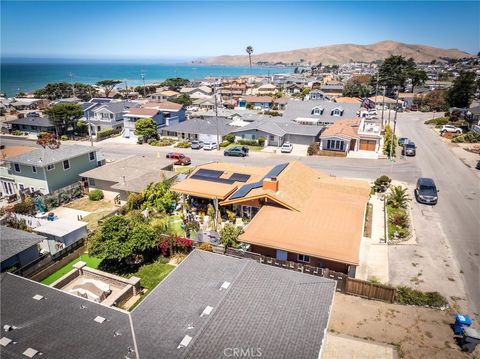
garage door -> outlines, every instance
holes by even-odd
[[[362,150],[371,151],[375,151],[376,145],[376,141],[374,140],[360,140],[360,144],[359,149]]]

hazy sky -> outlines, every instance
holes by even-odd
[[[70,58],[191,58],[202,56],[229,54],[244,54],[246,45],[252,45],[255,53],[286,50],[342,43],[367,44],[389,39],[409,43],[422,44],[445,48],[456,48],[473,53],[480,51],[480,3],[476,1],[468,2],[446,2],[442,1],[416,2],[322,2],[318,1],[302,2],[248,2],[244,1],[218,2],[169,2],[159,1],[139,2],[117,1],[100,2],[88,1],[81,2],[63,1],[45,2],[7,1],[1,0],[1,56],[61,57]]]

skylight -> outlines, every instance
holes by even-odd
[[[191,341],[192,339],[193,338],[188,335],[185,335],[181,342],[180,343],[177,347],[177,349],[183,348],[188,346],[188,345]]]
[[[94,321],[101,324],[102,323],[106,320],[104,317],[98,316],[96,317],[95,317]]]
[[[27,348],[22,354],[27,357],[32,358],[36,355],[38,354],[40,355],[42,354],[38,351],[32,348]]]
[[[207,305],[203,311],[200,316],[202,317],[208,315],[212,312],[213,308],[214,307],[208,306]]]
[[[34,298],[32,299],[39,301],[45,298],[44,297],[44,296],[37,294],[31,298]]]
[[[0,340],[0,345],[4,347],[5,347],[12,342],[12,339],[6,337],[2,337]]]
[[[230,282],[225,281],[220,288],[220,290],[227,289],[228,289],[229,285],[230,287]]]

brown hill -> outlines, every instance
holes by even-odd
[[[401,55],[408,58],[412,57],[417,62],[429,62],[435,59],[440,60],[443,58],[452,58],[456,59],[466,57],[471,57],[474,55],[455,49],[443,49],[422,45],[406,44],[393,41],[383,41],[374,44],[366,45],[343,44],[278,52],[264,53],[252,56],[252,63],[264,62],[273,63],[281,62],[286,63],[300,63],[302,59],[305,64],[316,64],[320,63],[325,64],[339,64],[346,63],[350,61],[361,61],[370,62],[378,60],[382,60],[392,55]],[[249,65],[248,55],[225,55],[202,59],[203,63],[210,64],[233,65]]]

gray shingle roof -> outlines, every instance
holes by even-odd
[[[246,126],[240,128],[232,132],[235,133],[239,133],[246,132],[254,130],[259,130],[271,134],[279,136],[283,136],[287,134],[297,135],[314,136],[318,135],[322,131],[323,127],[314,125],[305,125],[299,124],[290,120],[283,119],[279,118],[275,118],[266,118],[258,120]]]
[[[217,124],[215,118],[203,119],[194,118],[185,121],[174,124],[170,126],[160,128],[163,131],[176,132],[180,132],[198,134],[208,134],[212,135],[217,133]],[[219,117],[218,120],[218,131],[221,136],[225,135],[232,132],[235,128],[227,124],[232,120],[227,120],[223,118]]]
[[[49,121],[47,117],[23,117],[25,118],[21,118],[13,120],[5,121],[6,123],[20,125],[27,125],[41,127],[54,127]]]
[[[5,325],[16,326],[14,330],[6,332],[2,330],[2,335],[16,342],[1,348],[1,358],[27,358],[21,354],[30,347],[44,354],[45,358],[57,359],[74,358],[90,359],[107,358],[136,358],[135,353],[128,354],[128,347],[135,348],[128,313],[93,302],[11,274],[1,274],[1,328]],[[93,321],[98,315],[107,319],[101,324]],[[31,297],[38,294],[45,298],[37,301]],[[114,335],[115,331],[121,335]]]
[[[129,101],[117,101],[119,102],[114,102],[106,103],[101,106],[97,107],[94,111],[97,111],[104,108],[114,113],[120,113],[132,107],[139,107],[138,103],[134,103]]]
[[[333,123],[340,119],[356,117],[356,113],[360,108],[359,104],[338,103],[325,100],[310,100],[306,101],[290,100],[283,115],[284,118],[293,120],[296,118],[316,118],[320,120],[327,120]],[[331,116],[331,110],[340,106],[344,111],[343,116],[339,117]],[[315,115],[311,114],[312,109],[316,106],[324,108],[323,114],[319,115]]]
[[[61,145],[60,148],[53,150],[48,148],[44,149],[42,148],[26,153],[15,156],[8,157],[6,160],[9,162],[13,162],[27,165],[31,165],[39,167],[44,167],[48,165],[58,163],[62,161],[83,155],[96,150],[95,147],[84,146],[75,144],[73,145]]]
[[[37,234],[15,229],[5,226],[0,226],[0,261],[3,261],[35,245],[45,239],[45,238]]]

